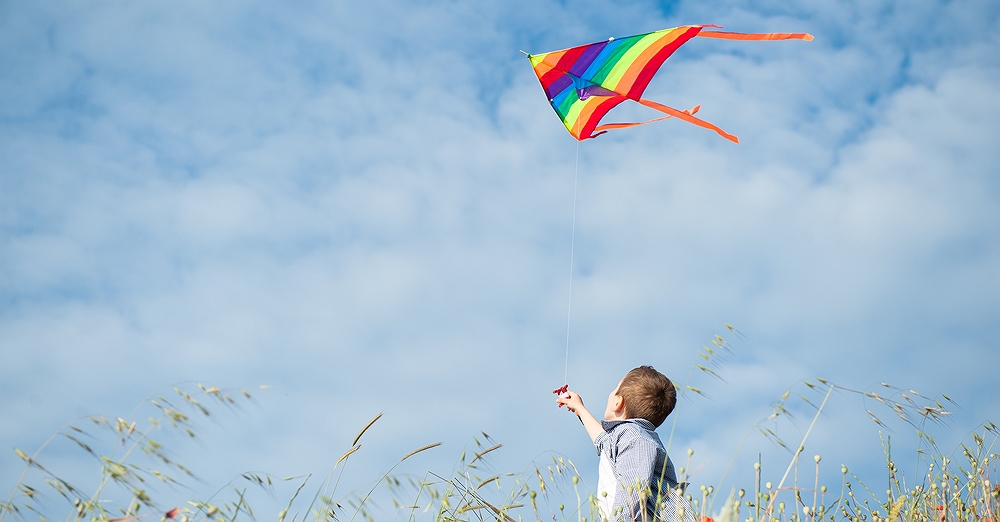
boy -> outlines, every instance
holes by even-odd
[[[693,511],[676,488],[677,482],[673,466],[655,430],[673,410],[676,403],[676,392],[670,380],[650,366],[641,366],[628,372],[609,396],[603,422],[598,420],[584,407],[581,397],[569,390],[557,399],[557,404],[565,404],[569,411],[577,414],[594,444],[600,459],[597,500],[601,518],[611,521],[645,521],[658,520],[687,522],[693,520]]]

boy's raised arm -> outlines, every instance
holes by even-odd
[[[604,431],[603,427],[598,419],[595,418],[585,407],[582,400],[579,395],[572,391],[567,391],[564,395],[557,398],[557,404],[562,404],[566,405],[569,411],[574,413],[579,417],[592,441],[594,441],[598,435]]]

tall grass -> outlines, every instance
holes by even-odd
[[[130,522],[144,519],[154,522],[224,522],[258,518],[250,504],[253,489],[274,496],[284,482],[295,487],[272,511],[278,522],[321,522],[367,520],[514,521],[599,521],[594,494],[584,489],[577,467],[563,455],[545,452],[518,470],[498,471],[490,461],[504,447],[484,433],[473,438],[471,448],[461,453],[448,473],[397,474],[397,466],[426,451],[438,451],[439,443],[424,444],[402,456],[383,472],[358,471],[371,479],[362,489],[340,492],[344,471],[382,415],[364,425],[321,481],[310,476],[279,479],[268,474],[245,472],[206,498],[199,498],[183,487],[198,480],[192,471],[173,458],[163,442],[171,433],[192,439],[197,437],[195,419],[213,418],[215,408],[240,411],[255,400],[249,391],[190,384],[148,397],[128,417],[111,419],[103,416],[86,417],[63,427],[31,454],[15,449],[25,465],[6,499],[0,502],[0,522],[57,516],[68,522]],[[999,522],[1000,509],[996,446],[1000,430],[994,423],[984,424],[953,452],[942,451],[925,427],[940,423],[948,414],[948,397],[937,399],[882,384],[881,391],[857,391],[819,379],[803,381],[799,398],[816,410],[799,443],[790,445],[765,423],[789,414],[790,388],[747,431],[738,451],[753,433],[760,433],[780,447],[789,448],[789,463],[755,463],[753,484],[726,486],[727,468],[714,484],[690,485],[685,493],[699,517],[717,522]],[[878,427],[885,426],[878,409],[891,413],[917,431],[918,447],[906,449],[922,463],[917,476],[907,476],[897,468],[890,437],[879,432],[884,450],[886,477],[864,481],[846,466],[840,468],[841,483],[832,489],[820,484],[822,457],[803,455],[806,444],[833,393],[859,395],[873,404],[864,411]],[[57,439],[67,440],[95,463],[95,474],[88,488],[72,483],[45,464],[45,450]],[[715,376],[733,347],[721,336],[715,336],[700,353],[692,375]],[[155,500],[162,490],[185,491],[193,497],[180,505],[165,505]],[[678,387],[686,401],[705,393],[690,380]],[[686,461],[678,469],[681,482],[691,481],[693,452],[688,449]],[[726,324],[732,336],[740,333]],[[154,412],[141,420],[143,410]]]

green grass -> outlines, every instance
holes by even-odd
[[[191,470],[172,458],[163,441],[196,438],[196,419],[214,418],[217,408],[240,411],[255,399],[247,390],[226,390],[200,384],[175,387],[172,392],[148,396],[129,418],[86,417],[63,427],[31,454],[15,449],[25,466],[0,508],[0,521],[58,518],[67,521],[229,522],[258,519],[250,500],[266,492],[276,505],[267,517],[282,522],[321,522],[367,520],[410,520],[598,521],[595,497],[583,488],[576,465],[563,456],[546,452],[517,471],[496,472],[489,460],[503,447],[484,433],[472,439],[471,449],[461,452],[449,473],[397,474],[397,466],[417,455],[437,448],[439,443],[423,445],[403,455],[389,469],[375,473],[366,470],[354,471],[368,481],[365,487],[344,493],[339,489],[348,465],[382,415],[377,416],[364,426],[322,480],[313,476],[278,478],[262,473],[242,473],[207,498],[191,498],[179,506],[159,504],[155,499],[166,489],[174,499],[180,491],[193,495],[186,485],[198,481]],[[852,390],[820,379],[802,382],[803,390],[814,394],[812,399],[803,394],[798,398],[816,410],[807,429],[794,447],[778,436],[777,430],[763,427],[772,420],[788,415],[793,392],[787,391],[747,431],[740,449],[753,432],[790,451],[790,463],[755,463],[753,484],[722,489],[728,469],[714,484],[690,485],[685,493],[697,515],[719,522],[999,522],[996,444],[1000,430],[994,423],[985,424],[952,452],[942,451],[925,428],[947,418],[949,398],[930,398],[883,384],[880,392]],[[920,476],[906,477],[897,469],[888,436],[882,439],[887,474],[866,484],[846,466],[841,467],[842,482],[831,491],[820,483],[822,458],[803,455],[807,440],[833,392],[860,395],[874,404],[865,411],[879,428],[886,424],[875,412],[880,408],[917,432],[918,445],[906,451],[922,464]],[[66,440],[95,461],[95,486],[84,488],[70,483],[44,464],[45,451],[57,438]],[[734,348],[719,335],[702,349],[686,384],[677,386],[683,400],[691,401],[705,393],[690,383],[692,376],[718,377],[718,370]],[[690,480],[692,452],[688,449],[687,460],[679,469],[681,482]],[[143,420],[137,414],[143,407],[156,413]],[[726,324],[732,336],[740,333]]]

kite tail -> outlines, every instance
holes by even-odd
[[[719,31],[700,31],[696,36],[709,38],[713,38],[735,40],[793,40],[791,39],[809,41],[813,40],[813,35],[806,33],[743,33]]]
[[[637,102],[666,114],[683,120],[695,125],[714,131],[723,137],[735,143],[739,143],[738,137],[728,133],[715,125],[695,117],[687,111],[681,111],[664,105],[659,103],[644,99],[638,99]]]
[[[610,130],[628,128],[647,124],[664,120],[673,117],[671,114],[666,116],[642,122],[620,123],[603,124],[596,127],[592,137],[595,137]],[[682,111],[681,112],[691,115],[697,113],[700,109],[700,105],[688,110]]]

